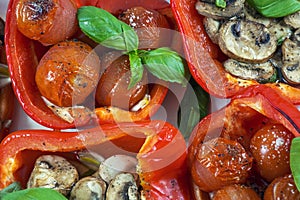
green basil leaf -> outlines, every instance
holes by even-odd
[[[77,17],[79,22],[79,26],[82,31],[89,37],[93,40],[107,47],[119,50],[125,50],[129,52],[138,48],[138,37],[134,30],[130,26],[123,22],[119,20],[114,16],[110,13],[100,8],[92,6],[83,6],[78,9]]]
[[[143,75],[143,69],[144,71],[143,65],[141,59],[137,53],[138,52],[130,52],[129,55],[130,65],[131,77],[130,82],[128,88],[129,89],[133,87],[135,85],[142,79]]]
[[[187,80],[185,76],[185,66],[184,66],[182,58],[177,54],[177,52],[171,50],[171,49],[164,47],[153,50],[151,50],[145,53],[139,55],[142,59],[142,63],[145,64],[148,70],[149,71],[158,78],[166,81],[179,83],[185,86],[186,86],[187,82]]]
[[[290,150],[290,166],[294,180],[298,190],[300,191],[300,164],[299,166],[300,160],[300,137],[299,137],[292,139],[292,142]]]
[[[58,192],[54,190],[47,188],[31,188],[29,189],[21,190],[11,193],[6,194],[2,199],[3,200],[67,200],[67,198]]]
[[[15,192],[21,190],[21,186],[19,182],[15,182],[11,184],[5,188],[1,190],[0,191],[0,199],[4,199],[2,198],[9,193]]]
[[[247,0],[248,3],[252,6],[260,13],[264,16],[267,17],[281,17],[286,16],[290,14],[294,13],[300,10],[300,1],[298,0]]]
[[[225,0],[216,0],[215,3],[216,6],[222,8],[226,8],[226,4],[227,5]]]
[[[193,78],[191,78],[184,94],[184,96],[181,102],[180,101],[180,105],[178,113],[178,123],[179,129],[183,135],[187,142],[189,138],[192,131],[197,123],[208,114],[210,98],[208,93],[198,84],[196,82]]]

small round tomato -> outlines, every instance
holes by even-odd
[[[110,62],[108,60],[108,66],[101,64],[106,68],[101,77],[97,87],[96,94],[96,101],[102,106],[114,106],[128,110],[144,97],[147,91],[147,84],[148,80],[146,71],[144,70],[143,76],[142,80],[135,84],[132,88],[128,89],[131,77],[130,68],[130,63],[128,55],[123,55]],[[115,56],[110,56],[108,57],[112,58]]]
[[[224,138],[219,137],[208,141],[203,143],[199,148],[191,168],[191,172],[194,182],[198,185],[201,190],[208,192],[217,190],[223,187],[231,184],[244,183],[249,175],[250,170],[252,166],[252,159],[241,144],[235,141]]]
[[[43,45],[51,45],[69,38],[77,31],[77,20],[76,16],[77,10],[76,4],[71,0],[19,0],[16,7],[17,8],[16,12],[17,24],[19,31],[29,38],[31,39],[40,41]]]
[[[233,184],[235,185],[230,185],[223,188],[217,191],[213,194],[213,196],[212,200],[242,200],[240,199],[247,200],[260,200],[260,198],[256,192],[252,189],[249,187],[243,186],[245,185]]]
[[[166,29],[170,28],[169,24],[165,16],[164,16],[157,11],[151,9],[147,9],[142,7],[133,7],[124,11],[119,15],[119,19],[123,21],[135,29],[138,35],[139,39],[139,48],[156,48],[164,46],[168,46],[171,38],[168,34],[164,34],[164,32],[159,28],[166,28]]]
[[[294,135],[289,131],[281,124],[268,124],[259,130],[258,130],[251,139],[250,144],[250,150],[253,156],[255,165],[257,169],[260,174],[265,180],[270,182],[277,177],[282,176],[290,172],[289,159],[290,148],[291,142],[294,137]]]
[[[99,79],[100,61],[98,56],[89,45],[79,41],[73,40],[71,41],[67,41],[61,42],[51,47],[47,53],[42,58],[38,65],[35,77],[36,83],[42,96],[43,96],[54,104],[60,106],[72,106],[83,102],[87,98],[97,85]]]
[[[297,188],[295,184],[294,180],[291,174],[280,177],[279,177],[273,180],[271,184],[269,185],[264,194],[264,200],[278,200],[276,199],[285,200],[296,200],[300,199],[300,193]]]

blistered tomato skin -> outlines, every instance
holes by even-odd
[[[156,48],[164,46],[168,46],[170,41],[170,34],[164,34],[162,28],[169,29],[170,27],[168,22],[166,18],[161,14],[157,11],[149,9],[146,9],[142,7],[133,7],[126,10],[119,15],[119,19],[126,23],[136,30],[139,38],[139,48],[145,49],[149,49]]]
[[[242,185],[236,184],[232,185],[230,185],[223,188],[217,191],[213,194],[213,196],[212,200],[260,200],[260,198],[256,192],[252,189],[248,187]]]
[[[300,193],[297,188],[295,184],[294,180],[291,174],[289,174],[282,177],[279,177],[273,180],[272,182],[267,188],[264,194],[264,200],[299,200],[300,198]]]
[[[255,166],[260,174],[265,180],[269,182],[273,181],[277,177],[279,177],[284,175],[290,173],[289,158],[290,148],[291,142],[294,137],[294,135],[289,131],[281,124],[268,124],[256,132],[252,138],[250,142],[250,150],[254,158]]]
[[[21,0],[17,3],[16,10],[17,26],[19,31],[27,37],[31,39],[40,41],[44,45],[52,45],[69,38],[78,30],[77,25],[77,16],[76,18],[77,9],[76,4],[71,0]]]
[[[145,96],[148,87],[147,84],[148,80],[146,71],[144,69],[144,72],[142,80],[136,84],[136,85],[129,89],[128,88],[130,81],[131,76],[130,69],[130,63],[129,58],[126,54],[121,56],[114,59],[114,56],[111,56],[112,61],[110,62],[105,59],[106,64],[101,64],[105,67],[107,67],[101,77],[97,87],[96,94],[96,101],[102,106],[115,106],[123,109],[128,110]],[[104,65],[108,64],[108,66]]]
[[[214,191],[219,189],[225,186],[232,184],[244,183],[249,175],[250,170],[252,166],[252,158],[248,154],[241,144],[235,141],[223,138],[216,138],[208,141],[204,143],[200,146],[193,164],[192,163],[191,173],[194,181],[196,185],[198,185],[201,190],[208,192]]]
[[[59,43],[50,48],[46,54],[42,58],[38,65],[35,77],[35,80],[41,95],[56,105],[66,107],[82,103],[92,91],[96,88],[99,78],[100,60],[97,54],[93,51],[91,47],[84,43],[79,41],[72,40]]]

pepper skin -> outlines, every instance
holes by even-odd
[[[133,153],[137,153],[136,156],[138,160],[138,172],[141,180],[141,184],[145,193],[146,199],[189,199],[189,190],[187,176],[187,168],[186,164],[187,152],[185,141],[180,132],[174,127],[168,123],[163,121],[143,121],[145,122],[130,123],[108,124],[79,132],[59,132],[43,130],[23,130],[12,133],[1,142],[0,147],[0,188],[4,188],[14,181],[20,181],[22,186],[25,187],[28,178],[33,166],[35,158],[39,155],[47,153],[55,154],[73,152],[91,148],[95,149],[111,142],[123,150]]]
[[[67,129],[81,126],[95,120],[102,124],[115,122],[119,119],[129,122],[133,121],[149,119],[157,110],[163,101],[168,91],[168,84],[160,81],[154,83],[150,92],[151,98],[150,102],[145,108],[135,112],[126,111],[115,107],[110,108],[98,107],[94,110],[92,115],[88,114],[83,114],[81,118],[76,119],[75,121],[70,123],[55,115],[51,109],[47,107],[41,96],[34,79],[37,65],[41,58],[49,48],[42,45],[38,42],[30,39],[26,37],[17,30],[15,13],[18,0],[11,0],[9,3],[7,13],[7,27],[5,35],[7,58],[14,91],[18,100],[22,106],[24,111],[34,120],[38,123],[44,126],[55,129]],[[161,9],[166,8],[170,5],[163,0],[151,1],[114,1],[76,0],[77,7],[88,5],[92,5],[100,7],[113,13],[123,9],[137,5],[151,8],[152,9]]]
[[[217,45],[212,42],[205,31],[203,23],[203,16],[199,15],[195,7],[196,0],[171,0],[171,5],[175,19],[176,19],[179,29],[183,36],[184,46],[189,68],[192,75],[199,85],[201,85],[206,91],[215,96],[222,98],[230,98],[240,93],[248,87],[254,85],[258,85],[258,82],[251,80],[246,80],[235,77],[226,72],[222,64],[225,58],[226,58]],[[267,85],[286,97],[292,100],[293,104],[300,104],[300,89],[283,83],[268,83]]]

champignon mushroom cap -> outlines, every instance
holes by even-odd
[[[262,63],[245,63],[237,61],[232,59],[229,59],[225,61],[223,65],[226,71],[235,76],[237,76],[243,79],[255,80],[262,83],[269,82],[273,82],[276,78],[276,70],[273,64],[269,61]]]
[[[284,63],[290,63],[294,64],[298,62],[299,62],[300,54],[300,45],[297,44],[297,42],[293,41],[290,39],[286,39],[283,43],[281,49],[282,47],[282,50],[283,58],[282,58]]]
[[[139,199],[139,195],[138,188],[133,175],[129,173],[120,173],[122,174],[118,174],[110,183],[107,189],[106,196],[106,200],[137,200]]]
[[[300,84],[300,61],[294,64],[292,63],[286,63],[281,69],[283,75],[286,81],[291,84],[298,85]]]
[[[64,195],[68,195],[70,191],[72,186],[78,181],[79,177],[78,173],[75,167],[63,157],[55,155],[41,155],[36,161],[34,167],[27,184],[27,188],[40,187],[53,189],[63,194]]]
[[[218,34],[221,24],[221,22],[212,18],[208,17],[204,17],[203,22],[203,24],[205,28],[205,30],[208,35],[212,41],[213,42],[216,44],[218,43]]]
[[[241,12],[244,6],[244,4],[245,0],[229,0],[231,1],[226,1],[226,5],[227,4],[225,8],[221,8],[216,6],[215,3],[211,3],[206,1],[197,1],[195,5],[195,7],[199,14],[203,15],[204,16],[213,18],[218,20],[223,19],[227,19],[237,15]]]
[[[300,28],[300,11],[296,12],[290,15],[284,17],[283,19],[286,24],[296,29],[299,28]]]
[[[102,180],[95,177],[94,177],[88,176],[90,177],[85,177],[81,179],[76,183],[72,189],[69,200],[74,200],[78,199],[83,200],[99,200],[104,199],[105,195],[106,187],[106,183]]]
[[[221,50],[227,55],[231,58],[235,59],[242,62],[261,63],[266,61],[273,55],[276,50],[277,46],[276,40],[274,36],[270,34],[269,30],[262,24],[251,21],[245,20],[229,20],[221,25],[219,32],[219,40],[218,42]]]

